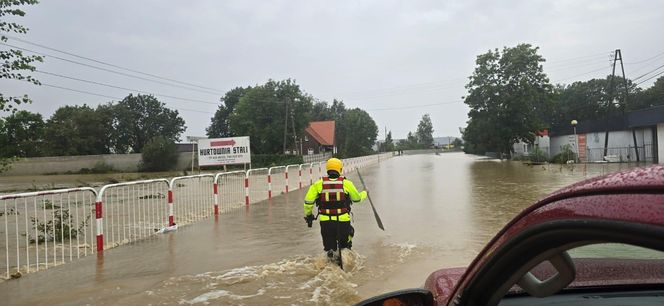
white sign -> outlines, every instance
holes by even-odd
[[[248,136],[242,137],[223,138],[207,139],[198,139],[198,148],[199,166],[212,166],[236,164],[246,164],[251,163],[250,150],[250,140]]]

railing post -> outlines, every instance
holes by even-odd
[[[313,184],[312,175],[312,171],[314,164],[315,163],[311,163],[309,168],[309,172],[310,184],[311,185]]]
[[[288,193],[289,191],[289,182],[288,171],[288,167],[286,167],[285,172],[285,193]]]
[[[168,222],[169,226],[171,226],[175,225],[174,218],[174,210],[173,195],[172,188],[173,187],[169,186],[168,195],[168,214],[169,212],[168,218]]]
[[[217,177],[216,175],[214,181],[213,185],[214,201],[214,214],[216,217],[219,213],[219,203],[218,188]]]
[[[245,174],[245,205],[248,206],[249,206],[249,200],[250,202],[249,195],[249,169]]]
[[[299,186],[300,190],[302,187],[302,168],[303,164],[300,164],[298,170]]]
[[[95,205],[95,211],[97,231],[96,230],[97,251],[99,252],[103,252],[104,248],[103,225],[103,217],[102,210],[103,205],[101,197],[99,197],[96,202]]]
[[[271,176],[271,172],[273,168],[271,166],[268,170],[267,180],[268,184],[268,199],[271,199],[272,197],[272,185]]]

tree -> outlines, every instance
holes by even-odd
[[[391,131],[390,130],[386,136],[385,141],[382,143],[381,144],[379,148],[379,151],[383,152],[387,152],[394,151],[395,147],[394,141],[393,140]]]
[[[429,114],[425,114],[422,118],[418,125],[416,133],[417,141],[421,148],[429,148],[433,146],[433,126]]]
[[[406,139],[400,139],[396,146],[397,150],[410,150],[419,149],[420,147],[417,137],[411,132],[410,131],[407,135]]]
[[[115,116],[113,123],[116,136],[115,148],[114,149],[115,153],[127,153],[132,152],[137,153],[141,152],[147,141],[157,136],[162,136],[174,142],[178,140],[180,136],[185,129],[185,122],[179,115],[178,111],[167,108],[165,104],[161,102],[151,95],[133,95],[131,94],[116,104],[113,109]]]
[[[630,110],[642,109],[655,106],[664,105],[664,75],[663,77],[658,78],[654,84],[649,88],[642,91],[638,92],[634,95],[634,101],[631,105]]]
[[[5,119],[0,119],[3,123],[0,126],[0,157],[33,157],[42,155],[43,145],[42,145],[44,129],[45,124],[41,115],[23,110],[14,113]]]
[[[345,112],[343,117],[338,124],[339,126],[338,130],[339,130],[342,141],[338,142],[340,155],[344,157],[352,157],[364,155],[371,153],[374,144],[378,133],[378,128],[371,116],[365,111],[358,108],[354,108]]]
[[[623,80],[622,77],[615,77],[613,81],[615,86],[613,93],[613,101],[609,101],[609,86],[611,75],[604,79],[593,79],[586,81],[575,82],[569,85],[559,85],[555,88],[551,116],[549,120],[550,126],[555,128],[563,126],[568,127],[572,119],[584,120],[610,117],[624,110],[632,110],[641,108],[643,103],[638,101],[639,88],[638,90],[631,80]],[[625,81],[627,84],[627,91],[629,96],[626,105],[624,105]]]
[[[0,51],[0,57],[2,60],[2,68],[0,72],[0,79],[13,79],[26,81],[40,86],[40,82],[31,76],[22,74],[21,71],[34,71],[36,68],[31,63],[44,61],[41,56],[26,56],[20,50],[12,49]],[[4,33],[26,34],[29,29],[17,23],[6,21],[6,17],[12,18],[12,16],[24,17],[25,12],[17,7],[23,5],[33,5],[39,2],[36,0],[0,0],[0,41],[7,42],[8,38]],[[20,96],[6,96],[0,92],[0,111],[10,110],[15,111],[16,107],[12,104],[30,103],[31,101],[27,95]]]
[[[173,140],[163,136],[156,136],[148,141],[143,148],[141,170],[144,171],[164,171],[173,169],[177,165],[178,155],[177,148]]]
[[[113,133],[110,132],[106,122],[111,121],[112,119],[86,105],[81,106],[67,106],[61,107],[47,120],[44,130],[44,145],[46,154],[52,156],[87,155],[102,154],[106,154],[110,153],[112,145],[111,141]]]
[[[233,112],[241,97],[245,95],[251,88],[236,87],[228,92],[220,99],[222,103],[219,106],[214,116],[211,120],[211,125],[206,130],[208,137],[214,138],[219,137],[229,137],[234,135],[230,127],[229,121],[229,117]]]
[[[551,110],[551,101],[553,93],[553,88],[542,68],[541,64],[544,60],[537,52],[539,48],[526,44],[520,44],[511,48],[504,47],[501,52],[497,49],[478,56],[476,60],[476,67],[467,86],[468,94],[463,100],[470,108],[468,125],[464,133],[464,139],[468,148],[506,153],[511,152],[513,144],[519,141],[532,143],[534,139],[534,132],[547,126],[548,116]]]
[[[283,154],[285,120],[288,119],[287,140],[286,147],[291,148],[295,145],[293,141],[293,129],[298,138],[302,138],[303,132],[310,120],[310,114],[313,107],[313,98],[303,93],[298,85],[291,79],[281,81],[270,80],[265,84],[250,88],[240,99],[228,119],[230,129],[235,136],[250,135],[252,152],[259,154]],[[288,104],[288,113],[286,113],[286,104]]]
[[[453,147],[456,148],[461,148],[459,147],[463,146],[463,144],[462,140],[458,138],[455,138],[452,143]]]

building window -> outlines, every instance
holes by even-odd
[[[308,139],[308,136],[306,135],[304,135],[304,141],[306,142],[310,141]]]
[[[314,153],[314,152],[313,148],[309,148],[308,151],[308,155],[313,155]]]

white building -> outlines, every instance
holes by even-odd
[[[664,158],[658,158],[658,152],[664,152],[664,106],[659,106],[646,109],[634,111],[622,116],[609,119],[579,121],[576,127],[576,134],[573,126],[552,128],[546,135],[536,137],[535,144],[531,145],[520,143],[514,144],[514,152],[518,155],[530,155],[536,145],[551,157],[561,152],[565,146],[569,145],[572,151],[577,154],[580,162],[598,162],[602,161],[621,162],[633,162],[637,161],[644,162],[664,163]],[[608,130],[608,144],[605,155],[605,143]]]

